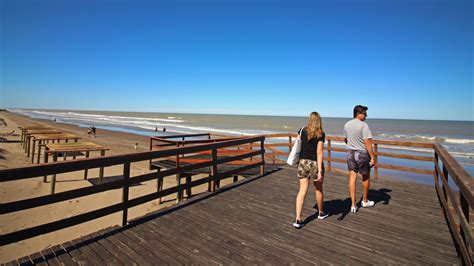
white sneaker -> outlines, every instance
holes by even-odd
[[[351,212],[352,213],[356,213],[357,211],[357,207],[351,207],[350,213]]]
[[[368,207],[372,207],[376,204],[374,203],[376,202],[368,200],[367,202],[362,201],[361,204],[361,206],[365,208]]]

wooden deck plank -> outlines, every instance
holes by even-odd
[[[121,253],[126,254],[127,257],[132,258],[134,262],[135,262],[139,265],[152,265],[157,262],[153,258],[149,258],[148,262],[146,259],[147,257],[144,251],[139,250],[138,252],[133,249],[127,245],[128,244],[122,241],[121,241],[116,232],[110,232],[105,239],[107,241],[112,245],[116,246],[119,250]]]
[[[62,264],[69,265],[77,265],[77,262],[75,262],[67,251],[60,245],[56,245],[51,248],[56,256]]]
[[[75,239],[71,241],[70,241],[74,246],[77,249],[90,261],[92,265],[104,265],[105,261],[102,260],[100,255],[93,250],[88,244],[88,242],[83,240],[83,239],[78,238],[80,239]]]
[[[52,249],[50,248],[49,248],[42,251],[41,252],[41,253],[45,259],[47,264],[50,265],[62,265],[59,259],[55,255]]]
[[[105,264],[109,264],[124,265],[118,261],[117,259],[101,245],[93,239],[93,237],[89,235],[88,235],[81,237],[81,240],[88,243],[86,244],[96,253],[99,258],[104,261]]]
[[[94,238],[98,244],[102,246],[105,250],[124,265],[134,265],[138,263],[135,260],[128,256],[117,247],[119,246],[114,245],[109,241],[107,241],[107,234],[102,232],[96,232],[89,235]]]
[[[18,258],[18,263],[21,265],[33,265],[32,261],[31,261],[29,256],[24,256],[26,257],[23,257],[19,259]]]
[[[157,221],[150,221],[158,228],[164,224],[171,222],[176,225],[175,230],[182,235],[187,235],[186,241],[199,249],[215,257],[219,258],[221,262],[228,264],[229,263],[252,263],[263,262],[261,261],[255,260],[251,257],[241,255],[239,251],[246,248],[248,249],[248,246],[242,244],[242,239],[237,240],[227,236],[222,237],[222,232],[217,232],[206,222],[200,223],[196,223],[196,217],[186,215],[187,219],[182,219],[183,216],[175,217],[169,217],[165,216]]]
[[[198,264],[218,264],[217,260],[210,256],[206,256],[197,252],[193,248],[188,245],[186,239],[183,239],[181,235],[174,234],[174,232],[168,228],[164,228],[161,230],[157,230],[154,226],[149,223],[145,223],[140,226],[147,231],[147,234],[152,235],[157,238],[162,240],[161,246],[171,246],[172,251],[174,251],[174,256],[181,256],[191,261],[191,263]]]
[[[342,233],[347,234],[352,239],[357,238],[358,248],[363,248],[363,242],[370,243],[375,242],[373,238],[378,238],[377,242],[383,241],[392,244],[396,244],[389,240],[394,236],[386,233],[386,231],[382,230],[375,235],[367,232],[376,230],[373,222],[369,221],[362,221],[361,223],[354,225],[351,219],[347,219],[341,227],[341,222],[331,223],[327,222],[332,219],[328,219],[324,221],[314,221],[318,227],[315,233],[319,234],[321,231],[327,235],[338,235],[338,241],[343,241],[344,237]],[[246,198],[245,207],[238,207],[246,210],[240,215],[260,215],[261,220],[263,215],[267,215],[268,211],[262,212],[260,210],[265,208],[265,204],[259,204],[258,200],[252,203]],[[274,207],[270,213],[269,218],[284,219],[277,216],[286,216],[290,218],[286,220],[290,223],[292,217],[288,213],[288,209],[294,206],[285,206],[282,208]],[[407,249],[399,252],[413,252],[415,247],[419,246],[420,242],[413,246],[413,239],[403,247]],[[230,199],[229,199],[223,197],[219,198],[219,203],[227,202],[222,208],[228,208],[227,204],[236,204]],[[372,247],[367,247],[370,252],[366,256],[370,256],[374,251]],[[431,244],[436,243],[437,239],[430,239]],[[398,237],[397,241],[403,241],[403,238]],[[362,251],[357,249],[355,252],[362,253]],[[220,208],[220,206],[212,206],[212,208]],[[392,232],[396,233],[400,229],[396,229]],[[313,211],[307,211],[310,213],[315,213],[314,209]],[[352,223],[348,225],[347,221],[348,220]],[[405,263],[411,262],[410,260],[406,260]],[[432,247],[427,244],[427,248]],[[367,224],[367,228],[363,227]]]
[[[85,264],[89,265],[93,264],[92,262],[88,260],[86,256],[71,242],[67,242],[62,244],[63,249],[67,251],[77,264],[83,265]]]
[[[140,226],[135,226],[131,228],[128,228],[126,232],[122,232],[123,236],[125,236],[133,241],[135,245],[143,247],[147,251],[152,253],[158,261],[163,260],[167,264],[188,264],[192,261],[185,257],[179,256],[173,250],[167,243],[161,242],[159,238],[154,237],[150,232]]]
[[[47,265],[44,258],[41,254],[40,252],[35,252],[37,253],[32,254],[29,256],[34,265],[41,265],[39,264]]]
[[[303,210],[306,226],[300,231],[292,227],[298,183],[294,168],[284,167],[283,169],[260,178],[249,178],[214,193],[208,193],[190,199],[186,202],[138,220],[124,228],[101,232],[84,237],[85,242],[71,242],[72,248],[63,245],[67,255],[71,255],[75,262],[82,261],[81,256],[87,258],[93,264],[217,264],[424,264],[454,264],[459,262],[449,230],[441,212],[434,187],[391,180],[373,180],[368,197],[376,201],[374,208],[361,208],[357,214],[349,213],[350,202],[347,189],[347,176],[328,172],[325,178],[325,208],[331,215],[325,220],[318,220],[313,191],[309,189]],[[45,261],[54,264],[60,261],[48,254],[42,254],[48,256]],[[358,196],[362,187],[358,180]]]
[[[230,211],[236,216],[225,215],[227,216],[217,218],[221,223],[229,225],[238,232],[247,231],[249,236],[254,235],[266,239],[266,244],[268,245],[281,247],[281,251],[273,253],[278,257],[289,251],[293,252],[283,256],[293,260],[286,263],[297,263],[292,256],[296,254],[300,257],[311,258],[318,262],[323,261],[340,264],[343,263],[351,263],[364,264],[364,261],[355,257],[351,257],[350,247],[346,247],[342,253],[340,249],[333,249],[328,248],[328,243],[336,244],[340,244],[340,239],[332,239],[324,232],[318,231],[312,236],[316,241],[311,242],[311,247],[319,251],[313,255],[312,250],[307,250],[308,242],[304,238],[303,231],[294,229],[291,225],[291,219],[288,213],[282,215],[281,213],[270,213],[262,210],[261,206],[253,209],[250,205],[245,208],[241,208],[240,203],[221,198],[219,200],[219,206],[213,206],[216,210],[221,212]],[[193,213],[198,213],[197,206],[192,209]],[[357,252],[360,253],[358,247],[353,247]],[[240,222],[239,219],[247,221],[244,223]],[[259,219],[251,219],[252,215]],[[318,240],[324,238],[324,243]],[[205,209],[201,210],[205,214]],[[234,211],[235,208],[240,211]]]
[[[242,253],[242,255],[252,260],[257,261],[257,264],[268,263],[283,263],[288,264],[292,263],[303,264],[313,263],[312,260],[308,260],[306,252],[310,252],[307,246],[303,248],[298,248],[293,245],[288,245],[284,247],[277,245],[269,245],[269,241],[275,240],[268,237],[269,236],[262,237],[258,234],[232,223],[237,219],[234,217],[227,219],[221,219],[217,217],[213,221],[209,221],[207,213],[200,211],[194,211],[184,210],[182,211],[195,220],[207,225],[206,230],[214,230],[218,233],[222,234],[223,230],[226,230],[226,234],[222,239],[222,241],[226,242],[230,239],[234,239],[239,245],[235,248]],[[299,242],[298,239],[292,239],[288,241],[295,243]],[[300,255],[305,252],[306,256],[295,256]],[[278,253],[278,257],[274,255]]]

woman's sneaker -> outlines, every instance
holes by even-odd
[[[318,217],[317,218],[321,220],[322,220],[328,217],[329,215],[327,212],[325,213],[319,211]]]
[[[293,224],[294,227],[298,229],[302,228],[304,225],[303,221],[299,220],[295,220],[295,222]]]
[[[368,207],[373,207],[375,205],[374,201],[367,200],[369,201],[366,202],[362,201],[361,204],[361,206],[365,208]]]
[[[356,213],[357,211],[357,207],[351,207],[350,213],[351,212],[352,213]]]

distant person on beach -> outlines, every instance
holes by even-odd
[[[88,129],[87,135],[88,133],[89,137],[92,133],[92,126],[90,125]]]
[[[95,137],[96,135],[96,127],[94,126],[92,126],[92,136]]]
[[[347,146],[346,155],[349,174],[349,191],[351,199],[351,212],[353,213],[357,212],[356,197],[356,183],[357,173],[361,173],[362,177],[363,193],[361,205],[363,207],[371,207],[375,205],[374,201],[368,200],[368,192],[370,185],[370,169],[374,164],[374,156],[372,148],[372,134],[368,125],[365,121],[367,116],[367,112],[368,108],[366,106],[358,105],[354,107],[353,114],[354,119],[350,120],[345,124],[343,133]]]
[[[163,132],[166,132],[166,127],[163,127]]]
[[[158,127],[156,125],[155,130],[155,136],[156,136],[158,131]]]
[[[315,188],[315,195],[318,207],[318,219],[324,219],[328,217],[328,213],[324,211],[323,183],[324,175],[323,152],[323,148],[325,140],[325,134],[322,127],[322,121],[320,115],[316,112],[312,112],[309,117],[308,124],[298,132],[298,136],[301,140],[301,146],[300,159],[297,168],[297,175],[299,179],[299,191],[296,200],[296,217],[293,225],[296,229],[305,226],[301,217],[304,202],[310,181],[313,181]]]

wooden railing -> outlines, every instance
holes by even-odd
[[[167,147],[180,147],[199,144],[207,143],[211,143],[237,139],[242,138],[237,136],[228,136],[219,134],[207,133],[199,133],[195,134],[170,135],[166,136],[158,136],[150,137],[150,150],[160,149]],[[198,137],[205,137],[202,139],[197,139],[189,140],[189,138],[195,138]]]
[[[472,227],[470,223],[470,217],[474,202],[472,192],[474,183],[472,178],[446,150],[438,143],[382,140],[372,139],[375,165],[374,168],[374,174],[375,178],[379,178],[379,169],[385,169],[409,172],[430,175],[434,175],[435,186],[439,201],[442,208],[449,227],[452,232],[456,247],[461,260],[464,265],[472,265],[473,260],[472,255],[473,240],[472,231]],[[265,135],[267,141],[265,145],[266,152],[265,157],[273,160],[273,163],[284,163],[284,161],[275,158],[278,156],[288,156],[297,134],[286,133],[288,134],[279,134]],[[347,169],[341,169],[333,167],[331,163],[334,162],[345,164],[347,160],[333,157],[335,152],[344,153],[346,149],[333,146],[334,142],[344,142],[344,138],[335,136],[327,136],[325,148],[324,149],[328,155],[323,159],[328,162],[326,166],[326,170],[331,171],[347,172]],[[383,164],[379,163],[380,157],[387,157],[418,161],[433,162],[435,166],[431,166],[429,169],[425,169],[389,164]],[[384,152],[378,151],[382,148],[399,147],[413,147],[425,149],[430,152],[430,156],[424,156],[409,154]],[[283,137],[288,138],[288,143],[269,143],[272,138],[281,138]],[[448,182],[449,176],[460,192],[458,196],[450,187]],[[281,150],[284,146],[288,151]]]
[[[452,233],[454,239],[457,245],[456,247],[464,265],[472,265],[473,260],[472,255],[473,240],[472,231],[472,227],[470,223],[470,210],[473,208],[474,202],[472,191],[474,183],[472,178],[444,148],[441,144],[435,143],[434,146],[435,157],[434,162],[435,170],[434,175],[436,191],[445,216]],[[452,190],[448,182],[449,177],[458,188],[458,193]]]
[[[0,246],[12,243],[69,227],[89,221],[118,212],[123,212],[122,225],[128,224],[128,209],[168,195],[181,192],[188,188],[211,182],[215,184],[218,181],[255,167],[260,167],[260,174],[264,174],[264,140],[264,136],[258,136],[225,141],[215,143],[170,149],[96,158],[52,163],[20,168],[12,168],[0,171],[0,183],[27,179],[95,168],[123,165],[123,179],[59,193],[0,204],[0,214],[7,214],[69,200],[115,189],[122,188],[122,202],[116,204],[63,219],[0,235]],[[182,184],[129,200],[129,189],[131,185],[168,176],[176,175],[203,167],[211,167],[213,172],[207,177],[192,181],[188,184]],[[154,172],[132,177],[130,175],[131,162],[132,163],[173,156],[179,157],[185,154],[192,154],[207,151],[212,152],[211,160],[180,167],[179,163],[176,168],[168,169],[158,172]],[[242,145],[251,145],[257,142],[260,149],[238,155],[217,159],[217,150]],[[256,156],[261,158],[251,163],[226,172],[218,172],[218,165],[234,161],[247,159]]]
[[[433,169],[425,169],[389,164],[383,164],[379,163],[380,157],[387,157],[396,158],[419,161],[434,161],[434,156],[423,156],[407,154],[383,152],[379,151],[380,146],[388,148],[391,146],[398,147],[413,147],[427,149],[426,151],[433,150],[433,143],[402,141],[393,141],[372,139],[375,165],[374,168],[374,177],[379,178],[379,169],[385,169],[410,172],[423,174],[432,175],[434,171]],[[289,133],[282,133],[280,134],[274,134],[264,135],[266,139],[265,147],[266,151],[265,156],[267,158],[273,163],[285,163],[285,161],[277,157],[287,157],[292,147],[297,136],[297,134]],[[346,159],[334,157],[334,153],[345,153],[347,149],[339,147],[334,147],[334,142],[344,143],[344,138],[336,136],[327,136],[324,150],[327,154],[324,159],[327,163],[326,170],[341,170],[346,171],[346,169],[334,169],[332,162],[346,164]],[[271,142],[271,138],[288,138],[288,142]]]

